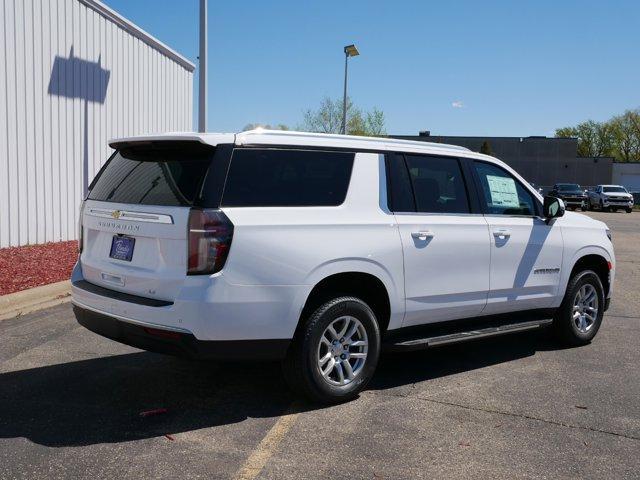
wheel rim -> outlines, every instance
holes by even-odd
[[[574,297],[572,314],[574,323],[579,332],[586,333],[592,328],[595,323],[598,313],[598,308],[599,304],[597,291],[593,285],[589,284],[582,285]]]
[[[324,380],[332,385],[344,386],[355,380],[362,371],[367,360],[368,344],[368,338],[364,326],[357,318],[350,316],[341,316],[330,323],[321,336],[317,351],[317,367]]]

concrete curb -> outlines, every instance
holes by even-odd
[[[6,295],[0,296],[0,321],[22,315],[70,301],[71,288],[71,284],[68,280],[21,291]]]

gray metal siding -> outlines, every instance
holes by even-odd
[[[91,0],[0,0],[0,160],[0,247],[74,239],[76,235],[78,210],[85,188],[111,153],[107,143],[109,138],[149,133],[192,130],[193,86],[193,65],[97,1]]]

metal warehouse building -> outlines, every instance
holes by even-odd
[[[1,0],[0,5],[0,162],[0,247],[76,239],[78,209],[88,184],[109,155],[108,138],[155,132],[192,130],[193,80],[194,65],[189,61],[100,2],[93,0]]]

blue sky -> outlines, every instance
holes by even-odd
[[[209,0],[209,108],[208,131],[237,131],[248,123],[284,123],[294,128],[301,120],[304,109],[316,107],[324,96],[341,97],[343,77],[343,46],[355,42],[362,54],[349,63],[349,94],[357,105],[365,109],[376,106],[385,112],[388,134],[415,134],[422,129],[431,130],[432,134],[498,136],[552,135],[554,129],[588,119],[603,120],[626,109],[640,107],[640,2],[636,1],[430,1],[339,1],[305,2],[297,0],[227,1]],[[195,63],[198,52],[198,0],[105,0],[108,5]]]

